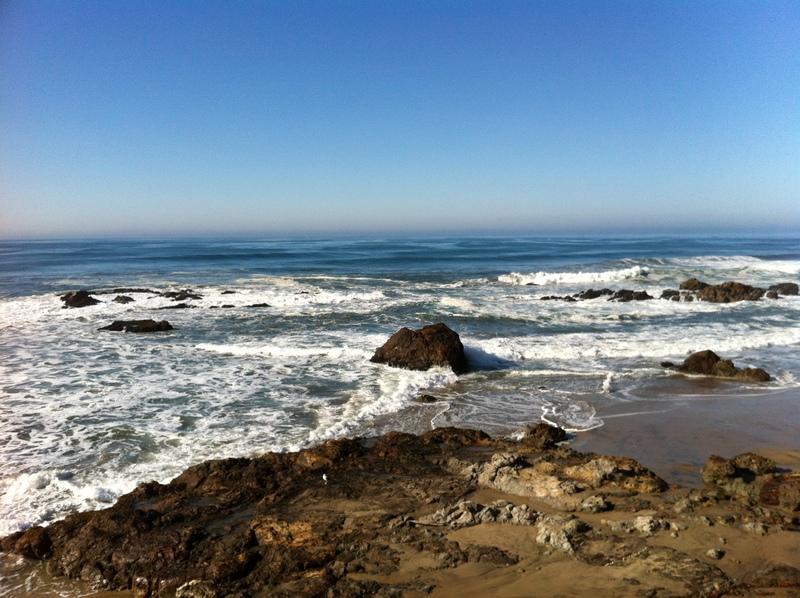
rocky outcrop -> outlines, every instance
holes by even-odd
[[[636,584],[642,596],[668,585],[673,596],[715,596],[736,588],[749,590],[780,582],[789,588],[800,585],[795,569],[780,563],[737,566],[742,579],[734,580],[706,559],[728,558],[675,549],[674,536],[713,525],[758,527],[766,536],[796,524],[796,519],[769,509],[741,511],[742,503],[719,492],[672,488],[633,460],[579,453],[562,446],[532,452],[521,440],[493,439],[480,431],[444,428],[417,435],[395,432],[374,439],[338,439],[298,453],[270,453],[254,459],[236,458],[210,461],[191,467],[168,484],[144,483],[106,510],[74,514],[47,527],[33,527],[0,540],[0,548],[34,559],[47,559],[49,573],[83,579],[99,590],[132,590],[136,597],[177,596],[183,597],[266,596],[282,597],[423,595],[448,582],[448,570],[469,563],[482,564],[481,575],[504,570],[523,559],[504,547],[454,535],[478,526],[508,526],[519,540],[510,545],[532,551],[525,558],[541,562],[552,553],[581,563],[581,572],[619,585],[607,586],[609,594],[630,595],[627,578],[648,571]],[[764,478],[757,496],[790,506],[785,482],[775,489],[769,464],[744,456],[731,467],[721,463],[709,477],[719,483],[729,472],[747,471]],[[563,435],[543,424],[530,428],[529,438],[549,439],[540,445],[548,446]],[[480,503],[474,498],[478,492],[496,492],[501,487],[512,494]],[[533,494],[549,504],[543,511],[528,502]],[[530,588],[537,584],[537,571],[530,568]],[[763,537],[752,533],[753,544]]]
[[[739,496],[756,501],[764,505],[777,507],[791,511],[800,511],[800,474],[778,472],[775,462],[771,459],[752,453],[744,453],[728,459],[715,455],[711,456],[701,470],[701,474],[706,483],[719,487],[731,495]]]
[[[636,291],[625,289],[615,291],[605,288],[598,290],[590,289],[572,295],[562,296],[558,296],[554,295],[541,297],[541,300],[558,300],[570,302],[591,300],[606,296],[608,301],[623,302],[649,300],[654,298],[645,291]]]
[[[69,292],[61,296],[60,299],[65,303],[64,308],[80,308],[98,304],[100,301],[89,294],[89,292],[85,290],[81,290],[77,291]]]
[[[767,289],[755,287],[738,282],[731,281],[716,285],[712,285],[694,278],[690,278],[679,285],[680,291],[668,289],[662,292],[661,298],[676,301],[691,301],[695,300],[717,303],[728,303],[742,301],[755,301],[765,297],[772,299],[776,299],[780,296],[798,295],[798,284],[790,282],[780,283],[771,286]]]
[[[461,374],[469,371],[469,367],[464,351],[463,345],[458,334],[441,322],[418,330],[413,330],[404,327],[397,332],[381,347],[377,349],[370,361],[389,365],[395,367],[414,370],[426,370],[436,366],[444,366],[452,368],[454,373]]]
[[[132,297],[125,295],[117,295],[113,300],[113,302],[123,304],[127,304],[135,301]]]
[[[198,300],[202,299],[202,295],[199,294],[190,289],[184,289],[177,291],[170,291],[162,293],[162,297],[163,296],[172,300],[180,302],[188,300]]]
[[[116,320],[107,326],[99,328],[99,330],[116,331],[122,331],[132,333],[148,333],[172,330],[173,326],[167,321],[156,321],[149,318],[144,320]]]
[[[765,382],[770,380],[770,375],[761,368],[748,368],[740,369],[736,368],[731,360],[722,360],[717,354],[710,350],[705,350],[693,354],[686,358],[682,365],[676,365],[670,362],[662,362],[661,366],[690,374],[729,378],[745,382]]]

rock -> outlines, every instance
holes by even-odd
[[[688,373],[706,375],[712,375],[714,366],[720,361],[720,357],[712,351],[708,350],[704,350],[693,354],[685,359],[680,369]]]
[[[786,282],[770,286],[768,290],[775,292],[779,295],[790,296],[797,296],[799,293],[799,288],[797,283]]]
[[[17,536],[16,542],[9,549],[27,558],[34,559],[42,559],[46,558],[50,555],[52,544],[50,536],[47,529],[40,526],[36,526],[29,529],[22,534]],[[2,548],[6,549],[5,544]]]
[[[691,355],[684,360],[683,364],[677,367],[670,362],[661,362],[662,367],[673,368],[685,373],[720,377],[733,379],[745,382],[765,382],[771,379],[770,375],[761,368],[747,368],[740,370],[734,366],[733,362],[729,360],[723,360],[711,350],[704,350]]]
[[[123,304],[127,304],[135,301],[132,297],[124,295],[117,295],[113,300],[113,302]]]
[[[252,304],[247,307],[251,308],[267,308],[271,307],[271,305],[267,303],[259,303],[255,304]]]
[[[533,426],[525,426],[520,444],[525,448],[531,450],[543,451],[555,448],[557,444],[568,440],[568,434],[562,429],[544,422],[540,422]]]
[[[703,289],[709,286],[708,284],[699,280],[695,278],[691,278],[680,284],[679,288],[682,290],[694,291],[698,291]]]
[[[767,588],[771,587],[776,588],[800,588],[800,569],[781,563],[767,561],[755,571],[746,575],[743,580],[747,586],[759,588],[763,587]]]
[[[421,403],[434,403],[438,401],[437,397],[427,394],[422,394],[415,397],[414,401]]]
[[[676,290],[670,289],[666,289],[661,293],[660,299],[664,300],[668,300],[679,301],[680,299],[680,292]]]
[[[752,301],[757,300],[763,297],[766,291],[763,289],[754,287],[737,282],[726,282],[719,285],[707,286],[701,289],[697,293],[697,298],[704,301],[719,303],[727,303],[745,300]]]
[[[150,319],[144,320],[131,320],[127,321],[121,320],[116,320],[107,326],[99,328],[99,330],[117,331],[121,331],[133,333],[145,333],[158,332],[172,330],[173,326],[165,320],[160,322]]]
[[[609,301],[626,302],[654,299],[645,291],[620,290],[614,293],[612,297],[609,298]]]
[[[184,289],[179,291],[171,291],[163,293],[163,296],[173,300],[174,301],[199,300],[202,299],[202,295],[197,294],[190,289]]]
[[[61,296],[61,300],[65,303],[64,308],[78,308],[90,306],[100,303],[100,301],[90,295],[88,291],[84,290],[78,290],[80,291],[69,292]]]
[[[773,460],[754,453],[744,453],[729,459],[714,455],[709,458],[701,469],[701,476],[705,482],[719,487],[733,495],[759,500],[765,504],[776,505],[792,504],[792,488],[795,482],[794,476],[788,476],[777,473],[776,465]]]
[[[746,368],[735,372],[733,377],[738,380],[746,382],[768,382],[772,377],[764,370],[760,368]]]
[[[614,292],[610,289],[604,288],[605,289],[598,290],[590,289],[577,294],[576,297],[583,300],[588,300],[597,298],[603,296],[613,295]]]
[[[715,560],[719,560],[723,558],[726,554],[724,550],[716,548],[712,548],[706,552],[706,556],[710,558]]]
[[[374,354],[370,361],[377,363],[382,363],[395,367],[414,370],[426,370],[435,366],[450,366],[455,374],[462,374],[468,372],[469,368],[461,341],[458,334],[442,323],[432,325],[426,326],[418,330],[403,328],[397,332],[381,347]]]

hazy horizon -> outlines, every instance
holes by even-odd
[[[0,6],[0,238],[307,236],[554,234],[791,233],[800,230],[800,6],[792,2],[403,2],[278,1],[229,4],[122,0],[36,3],[8,0]]]

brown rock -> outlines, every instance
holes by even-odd
[[[697,298],[704,301],[719,303],[727,303],[745,300],[758,300],[764,296],[765,290],[740,283],[731,281],[717,285],[704,287],[697,292]]]
[[[395,367],[416,370],[426,370],[435,366],[450,366],[455,374],[466,373],[469,369],[463,346],[457,333],[442,323],[426,326],[418,330],[403,328],[397,332],[381,347],[376,351],[370,361],[377,363],[382,363]]]
[[[80,291],[69,292],[61,296],[61,300],[65,303],[64,308],[79,308],[98,304],[100,301],[90,295],[88,291],[84,290],[78,290]]]
[[[746,382],[765,382],[770,380],[771,378],[767,372],[760,368],[746,368],[735,372],[733,378]]]
[[[533,426],[526,426],[523,437],[519,444],[528,449],[541,451],[555,448],[557,444],[568,439],[567,433],[562,429],[543,422],[541,422]]]
[[[677,367],[679,371],[692,374],[715,376],[733,379],[745,382],[765,382],[770,380],[770,375],[761,368],[747,368],[740,370],[736,368],[731,360],[722,360],[713,351],[705,350],[693,354],[686,358],[681,366]],[[675,367],[669,362],[661,362],[662,367]]]
[[[679,288],[682,290],[697,291],[705,288],[709,286],[708,284],[699,280],[695,278],[691,278],[681,283]]]
[[[684,360],[681,370],[688,373],[706,375],[712,375],[714,367],[720,360],[719,356],[710,350],[705,350],[693,354]]]

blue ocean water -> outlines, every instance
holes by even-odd
[[[658,365],[663,360],[679,361],[692,352],[709,348],[742,366],[762,367],[774,375],[771,383],[746,389],[754,395],[800,386],[800,297],[727,304],[658,300],[662,292],[693,276],[713,284],[733,280],[759,286],[800,281],[800,237],[596,236],[592,237],[462,237],[0,241],[0,535],[57,519],[72,511],[102,507],[143,480],[167,481],[192,464],[204,459],[297,449],[341,435],[370,435],[393,429],[417,432],[434,426],[459,425],[505,435],[544,418],[580,435],[604,424],[598,410],[648,397],[669,374]],[[446,368],[414,373],[371,363],[369,357],[394,331],[442,321],[460,334],[475,372],[458,377]],[[646,290],[655,300],[618,303],[600,298],[584,302],[541,301],[541,297],[604,288]],[[175,330],[144,336],[97,330],[115,319],[167,319]],[[77,289],[90,289],[101,302],[91,307],[64,310],[59,295]],[[199,298],[174,301],[160,293],[190,288]],[[742,393],[742,385],[715,386],[716,393]],[[434,404],[414,401],[422,393],[436,396]],[[120,294],[134,299],[126,305],[112,300]]]

